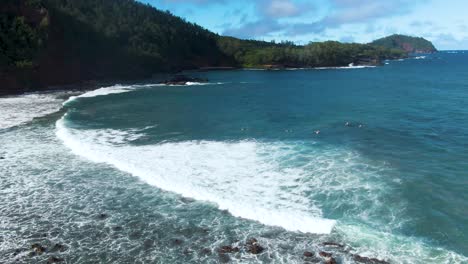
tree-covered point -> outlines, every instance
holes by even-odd
[[[414,37],[403,35],[399,35],[395,34],[390,36],[379,39],[372,42],[371,45],[385,47],[385,48],[396,49],[404,50],[405,52],[414,53],[430,53],[438,51],[431,42],[423,38],[419,37]]]
[[[226,54],[232,57],[244,67],[274,66],[293,67],[319,67],[346,66],[352,63],[357,64],[377,64],[384,59],[392,59],[404,57],[407,54],[400,50],[383,48],[370,45],[351,43],[342,43],[334,41],[318,42],[305,45],[295,45],[291,42],[277,43],[248,40],[244,40],[228,37],[221,37],[218,42],[221,50]]]

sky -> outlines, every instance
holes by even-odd
[[[196,23],[218,34],[243,38],[271,41],[272,40],[280,41],[285,40],[293,41],[299,44],[306,44],[312,41],[336,40],[343,42],[352,42],[365,43],[392,34],[403,34],[423,37],[433,42],[436,47],[441,50],[455,50],[468,49],[468,0],[315,0],[138,0],[162,10],[166,10],[191,22]]]

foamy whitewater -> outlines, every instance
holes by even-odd
[[[64,106],[69,103],[76,100],[78,98],[86,98],[99,96],[103,96],[107,95],[114,94],[124,93],[132,91],[132,89],[136,89],[144,87],[149,87],[154,86],[156,85],[140,85],[126,86],[118,84],[116,85],[107,87],[103,87],[95,90],[80,94],[81,95],[73,96],[69,97],[63,104]]]
[[[110,263],[326,263],[329,259],[322,252],[330,253],[337,263],[373,263],[468,263],[465,212],[467,206],[465,158],[468,131],[461,124],[468,122],[465,100],[468,79],[459,78],[467,67],[463,53],[426,55],[424,59],[412,59],[372,69],[313,71],[306,69],[275,71],[220,71],[204,73],[199,77],[211,79],[210,83],[184,86],[168,86],[157,84],[115,85],[80,94],[39,94],[0,98],[0,109],[10,111],[0,119],[0,188],[0,229],[6,232],[0,238],[0,263],[43,263],[55,256],[71,263],[105,262]],[[251,253],[247,241],[254,237],[264,249],[259,255]],[[48,249],[45,254],[32,254],[35,243]],[[220,250],[225,246],[239,247],[237,252],[227,253]],[[447,61],[454,65],[451,71],[444,71]]]
[[[265,224],[283,227],[288,230],[316,233],[330,233],[335,221],[321,218],[321,211],[313,202],[305,200],[301,193],[308,191],[296,183],[301,180],[303,171],[278,168],[277,157],[266,155],[271,152],[280,155],[288,155],[278,150],[286,146],[268,146],[253,142],[226,143],[220,142],[197,142],[167,143],[154,146],[136,147],[115,147],[113,143],[133,139],[126,137],[125,133],[117,131],[90,131],[83,133],[67,129],[62,118],[57,123],[57,136],[77,154],[96,162],[104,162],[137,176],[148,183],[166,190],[175,192],[187,197],[216,203],[222,210],[226,209],[235,216],[259,221]],[[224,176],[219,180],[219,174]]]
[[[40,94],[31,94],[0,98],[0,111],[1,115],[0,122],[0,129],[8,128],[24,124],[31,121],[36,118],[43,117],[60,110],[61,106],[60,103],[64,100],[59,98],[64,95],[63,91],[58,93]]]

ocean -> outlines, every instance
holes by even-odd
[[[458,51],[433,54],[386,62],[382,67],[364,67],[280,70],[275,71],[249,70],[194,72],[189,74],[210,79],[209,84],[193,83],[187,86],[170,86],[148,83],[122,84],[83,93],[58,91],[0,98],[0,263],[40,263],[56,258],[72,263],[322,263],[330,260],[328,252],[337,263],[454,263],[468,263],[468,52]],[[253,253],[252,243],[263,248]]]

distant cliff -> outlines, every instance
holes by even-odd
[[[438,51],[433,44],[429,41],[423,38],[419,37],[414,37],[403,35],[395,35],[397,34],[379,39],[372,42],[370,44],[375,46],[379,46],[391,49],[399,49],[409,53],[433,53]]]

